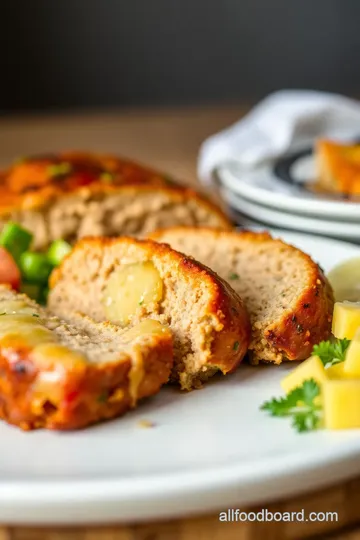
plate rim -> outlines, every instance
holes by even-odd
[[[347,222],[360,221],[360,203],[337,201],[328,201],[320,198],[302,197],[300,190],[296,197],[277,191],[271,191],[249,181],[245,181],[242,177],[235,172],[236,166],[234,162],[228,162],[220,165],[216,168],[215,174],[219,183],[235,194],[250,201],[259,203],[270,208],[274,207],[299,214],[314,216],[330,216],[334,219],[343,219]],[[250,179],[260,175],[272,175],[273,165],[268,164],[264,164],[252,170],[244,170],[241,174]]]
[[[271,207],[267,207],[258,203],[246,200],[220,187],[220,194],[227,204],[237,211],[244,214],[250,218],[268,224],[269,227],[279,227],[280,222],[282,227],[287,227],[292,231],[296,232],[327,236],[331,239],[332,236],[338,239],[344,237],[355,240],[360,240],[360,222],[342,222],[336,221],[332,222],[325,219],[301,215],[295,215],[285,212],[279,211]],[[255,216],[256,208],[263,212],[262,216]],[[254,210],[247,213],[247,208]],[[315,228],[318,224],[321,230]],[[285,224],[284,220],[288,220]]]

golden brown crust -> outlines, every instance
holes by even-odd
[[[0,418],[25,430],[40,428],[59,430],[68,430],[82,428],[94,423],[119,416],[134,406],[138,400],[157,393],[162,385],[168,381],[173,362],[173,341],[170,331],[145,335],[142,340],[126,345],[120,345],[118,358],[110,361],[90,362],[81,354],[56,342],[48,344],[44,347],[40,348],[29,340],[28,329],[22,332],[21,321],[16,324],[16,331],[6,335],[2,331],[0,339]],[[33,307],[37,305],[23,295],[12,293],[15,300],[23,300]],[[39,307],[41,320],[47,316],[46,311]],[[108,328],[112,326],[106,323],[100,327]]]
[[[87,153],[73,152],[68,152],[60,154],[28,158],[0,174],[0,186],[2,195],[0,203],[0,215],[7,216],[13,211],[34,210],[50,205],[59,198],[68,197],[80,192],[91,194],[101,193],[108,194],[120,192],[124,189],[136,186],[138,190],[163,190],[176,200],[183,196],[184,201],[192,199],[209,211],[215,214],[219,220],[219,226],[226,228],[231,227],[231,223],[225,214],[214,204],[205,197],[186,187],[180,185],[166,176],[158,172],[131,161],[112,156],[106,156]]]
[[[52,397],[40,401],[32,388],[40,370],[31,360],[30,351],[22,348],[6,349],[0,346],[0,368],[2,375],[0,382],[0,418],[25,430],[44,428],[58,430],[69,430],[82,428],[94,423],[119,416],[131,408],[132,402],[129,390],[129,372],[131,368],[131,361],[94,366],[89,364],[77,366],[62,373],[63,379],[56,390],[61,397],[54,406]],[[168,381],[172,362],[172,350],[171,341],[163,341],[156,349],[152,350],[144,363],[145,372],[143,380],[138,389],[138,398],[140,399],[157,393],[162,385]]]
[[[206,311],[202,314],[211,318],[214,326],[212,337],[210,354],[207,359],[207,365],[215,366],[224,373],[232,372],[241,361],[246,353],[249,342],[251,329],[248,315],[241,299],[229,285],[210,269],[194,259],[172,249],[168,245],[158,243],[151,240],[137,240],[125,237],[115,238],[94,237],[80,240],[69,255],[65,258],[61,266],[54,270],[50,279],[50,289],[55,290],[58,283],[66,281],[68,269],[72,267],[73,261],[77,261],[77,253],[86,249],[90,254],[95,246],[101,250],[123,244],[127,244],[146,253],[147,261],[156,257],[165,258],[175,272],[185,275],[189,283],[189,288],[201,290],[205,282],[207,286],[208,301]],[[52,306],[52,292],[51,290],[49,300]],[[52,308],[56,309],[55,301]],[[78,306],[81,311],[82,306]]]
[[[268,232],[239,231],[223,231],[206,228],[173,227],[161,230],[151,233],[150,238],[160,241],[169,232],[185,236],[187,232],[192,231],[199,235],[199,242],[206,241],[206,236],[219,242],[223,239],[231,238],[235,244],[245,239],[254,243],[266,243],[270,242],[275,246],[284,246],[303,260],[304,266],[309,277],[307,286],[298,297],[295,305],[285,313],[283,317],[267,327],[264,336],[269,347],[273,349],[275,353],[280,353],[281,358],[289,360],[301,360],[307,358],[311,353],[313,346],[322,340],[328,339],[331,333],[331,324],[334,300],[331,286],[318,265],[305,253],[279,239],[274,239]]]

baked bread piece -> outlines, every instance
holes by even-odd
[[[307,358],[311,353],[313,345],[327,338],[330,334],[333,305],[333,295],[331,287],[318,265],[307,255],[298,249],[277,239],[273,239],[268,233],[215,231],[210,229],[183,228],[179,227],[153,233],[152,237],[159,241],[168,243],[175,249],[194,256],[227,280],[244,301],[250,316],[252,327],[252,337],[249,349],[251,361],[256,364],[260,361],[271,362],[279,364],[284,360],[299,360]]]
[[[72,242],[84,236],[146,235],[157,228],[176,224],[191,225],[202,225],[229,228],[230,222],[223,212],[212,203],[192,190],[178,185],[161,174],[131,162],[110,156],[102,156],[78,153],[65,153],[63,154],[28,158],[14,166],[0,176],[1,199],[0,204],[0,228],[9,220],[19,223],[34,234],[34,249],[45,249],[53,240],[62,239]]]
[[[169,246],[124,237],[115,239],[103,238],[89,238],[81,240],[53,273],[50,280],[49,307],[61,317],[77,309],[97,321],[109,320],[121,325],[134,324],[149,317],[169,326],[174,336],[175,366],[171,378],[179,380],[183,390],[195,387],[218,371],[225,373],[233,371],[245,355],[250,338],[250,323],[245,309],[238,295],[222,280],[202,264],[173,250]]]
[[[318,140],[315,147],[315,154],[317,166],[317,181],[314,187],[322,191],[353,195],[360,195],[360,145],[351,145],[341,144],[327,140]]]
[[[44,427],[51,429],[64,430],[80,428],[99,421],[119,416],[135,405],[139,399],[155,394],[168,379],[173,362],[172,333],[156,321],[149,320],[130,330],[123,330],[109,323],[99,324],[88,318],[73,314],[64,321],[54,316],[24,295],[17,294],[5,286],[0,286],[0,417],[25,430]]]

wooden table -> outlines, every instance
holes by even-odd
[[[196,158],[201,141],[209,135],[229,125],[243,115],[249,107],[234,106],[219,108],[202,108],[178,110],[136,111],[65,115],[12,118],[0,120],[0,162],[6,163],[13,158],[40,152],[64,149],[85,149],[118,153],[150,164],[183,179],[190,184],[196,185]],[[219,522],[218,514],[149,524],[101,527],[61,528],[57,527],[45,528],[0,526],[0,540],[255,540],[259,538],[266,540],[276,540],[314,537],[324,539],[331,533],[331,538],[360,540],[360,478],[318,492],[306,494],[293,499],[269,504],[265,502],[260,507],[242,510],[259,512],[263,507],[272,512],[292,512],[304,509],[306,514],[313,512],[338,512],[339,522],[272,523],[268,522],[225,523]]]

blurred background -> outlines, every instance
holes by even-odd
[[[304,0],[300,2],[285,0],[147,0],[9,0],[1,3],[2,26],[0,108],[2,115],[12,112],[112,107],[189,105],[235,103],[252,103],[278,88],[311,88],[338,92],[356,96],[360,96],[360,71],[358,67],[360,2],[353,0]]]

